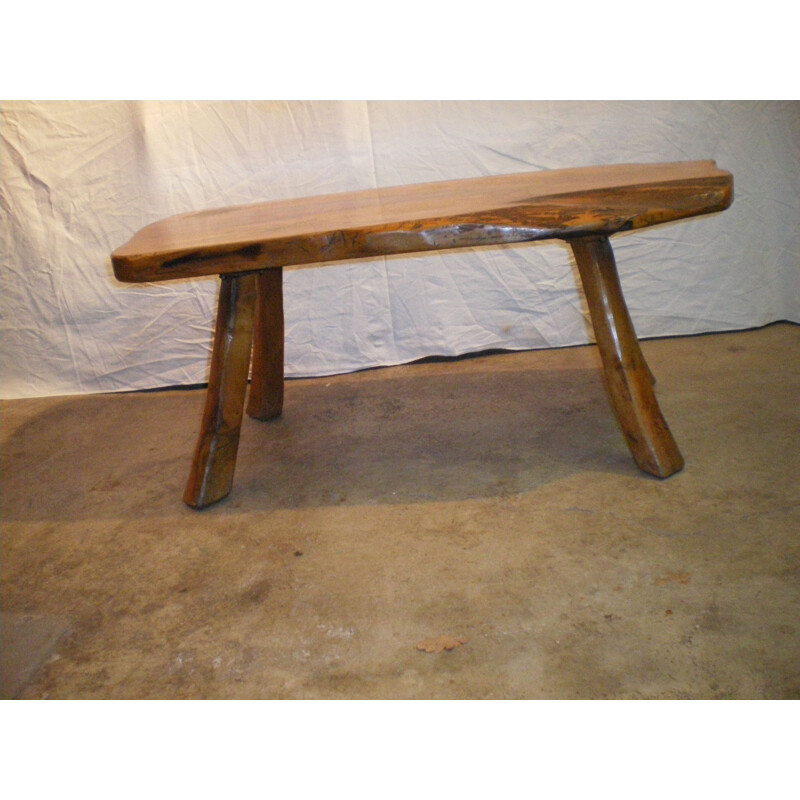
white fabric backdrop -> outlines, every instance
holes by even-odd
[[[141,389],[206,381],[217,279],[126,285],[115,281],[108,256],[139,228],[164,216],[219,206],[399,184],[596,164],[712,159],[734,174],[735,204],[723,213],[615,237],[615,252],[637,333],[643,337],[740,329],[784,319],[800,322],[800,102],[292,102],[4,102],[0,118],[2,187],[2,278],[0,390],[4,398]],[[590,341],[591,334],[570,251],[565,245],[553,242],[399,257],[285,271],[287,376],[321,375],[404,362],[430,355],[453,355],[493,348],[523,349],[573,345]]]

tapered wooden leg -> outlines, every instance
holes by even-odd
[[[683,459],[659,408],[653,390],[653,379],[640,348],[623,296],[611,244],[606,236],[591,236],[572,240],[571,244],[578,266],[603,364],[609,398],[637,466],[645,472],[664,478],[683,468]]]
[[[201,429],[184,497],[185,502],[198,510],[225,497],[230,491],[232,486],[250,362],[255,300],[255,275],[221,275],[219,302],[206,403],[201,425]]]
[[[284,392],[284,324],[282,278],[282,269],[276,268],[256,273],[256,305],[254,325],[252,376],[247,412],[250,416],[260,420],[266,420],[279,416],[282,412]]]

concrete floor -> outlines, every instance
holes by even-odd
[[[661,406],[688,464],[683,472],[663,482],[636,471],[606,401],[595,347],[495,355],[288,382],[285,415],[273,423],[244,422],[234,492],[227,500],[199,514],[180,502],[204,397],[198,390],[7,401],[2,404],[2,581],[4,697],[42,698],[800,698],[800,326],[777,324],[755,331],[644,342]],[[450,643],[451,649],[428,653],[417,646],[429,640]]]

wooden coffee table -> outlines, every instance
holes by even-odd
[[[684,462],[655,399],[652,376],[643,356],[622,293],[609,236],[616,233],[723,210],[733,202],[733,179],[711,160],[657,164],[630,164],[533,172],[393,187],[202,211],[171,217],[143,228],[111,255],[115,276],[124,282],[147,282],[220,275],[221,285],[205,411],[183,501],[199,510],[225,497],[231,490],[251,362],[253,371],[246,413],[262,421],[280,415],[283,405],[284,351],[282,267],[445,249],[559,239],[569,243],[575,256],[602,359],[609,399],[637,466],[662,479],[680,470]]]

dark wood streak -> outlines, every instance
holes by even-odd
[[[233,259],[242,258],[251,261],[256,261],[261,254],[262,250],[261,245],[253,244],[222,254],[215,252],[208,253],[200,251],[190,252],[166,261],[161,265],[161,269],[166,270],[172,270],[179,267],[187,266],[193,266],[209,262],[217,262],[221,258],[226,258]]]

